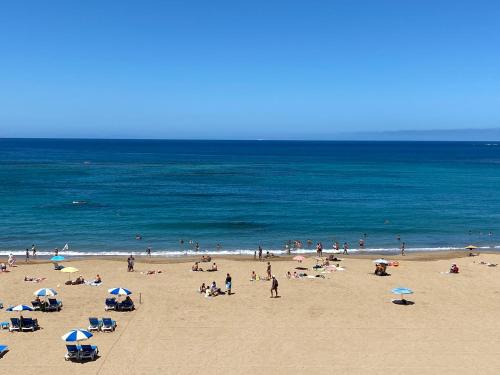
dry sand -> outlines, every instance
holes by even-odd
[[[55,288],[64,304],[63,311],[50,313],[36,312],[23,314],[38,318],[42,329],[34,333],[10,333],[6,330],[0,331],[0,344],[8,345],[11,349],[0,361],[0,371],[4,373],[27,374],[52,372],[78,374],[291,374],[323,374],[327,373],[368,374],[500,374],[500,267],[492,268],[477,263],[481,261],[500,263],[500,255],[483,254],[479,257],[448,259],[450,254],[410,256],[400,262],[400,267],[389,267],[390,277],[373,276],[373,257],[342,258],[345,271],[327,274],[325,279],[288,280],[284,276],[287,270],[293,270],[297,263],[290,260],[272,261],[273,273],[278,276],[280,299],[270,299],[270,283],[266,281],[250,282],[249,275],[252,270],[265,275],[266,264],[250,260],[215,258],[220,270],[216,273],[190,272],[191,263],[174,262],[149,264],[139,259],[134,273],[126,273],[126,260],[74,260],[63,264],[78,267],[87,280],[99,272],[105,282],[100,287],[63,285],[69,276],[53,270],[49,263],[21,264],[8,273],[0,274],[0,300],[5,304],[29,304],[36,289],[43,287]],[[110,316],[119,323],[115,333],[96,333],[88,343],[98,345],[101,356],[96,361],[81,364],[64,361],[65,344],[59,337],[72,328],[87,328],[89,316]],[[104,312],[104,301],[109,287],[126,287],[132,290],[137,309],[133,312]],[[232,274],[234,295],[206,298],[196,292],[201,283],[215,281],[223,287],[226,271]],[[415,292],[412,307],[391,304],[391,289],[400,286],[411,287]],[[453,262],[459,265],[461,273],[457,275],[443,274]],[[39,284],[23,281],[24,275],[48,278]],[[149,269],[163,269],[163,274],[146,276],[140,273]],[[1,322],[18,314],[0,311]],[[310,268],[315,262],[312,258],[303,263]]]

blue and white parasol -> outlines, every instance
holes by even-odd
[[[86,340],[92,337],[93,335],[92,333],[86,330],[82,329],[73,329],[61,337],[63,341],[70,342],[76,342],[84,340]]]
[[[43,297],[57,296],[57,292],[53,289],[49,288],[43,288],[34,292],[35,297],[36,296]]]
[[[109,293],[113,295],[117,295],[120,296],[129,295],[133,293],[129,290],[125,288],[112,288],[108,290],[108,294]]]

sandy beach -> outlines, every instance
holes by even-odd
[[[406,257],[387,257],[399,260],[399,267],[388,267],[390,276],[378,277],[373,274],[375,256],[342,257],[341,266],[346,270],[323,274],[326,278],[302,279],[286,279],[285,274],[300,265],[289,258],[271,260],[272,271],[279,280],[279,298],[270,299],[270,281],[249,281],[252,269],[262,276],[266,271],[266,263],[244,258],[216,258],[219,272],[191,272],[192,260],[137,259],[134,273],[128,273],[125,259],[87,259],[67,261],[64,265],[76,267],[86,279],[92,279],[98,272],[103,278],[102,286],[64,285],[69,275],[53,270],[51,263],[24,264],[21,258],[11,272],[0,274],[1,300],[5,305],[30,304],[35,290],[44,287],[56,288],[64,305],[61,312],[27,312],[23,315],[37,317],[42,329],[32,333],[0,331],[0,343],[11,348],[0,361],[0,371],[21,374],[52,371],[77,374],[134,374],[157,373],[191,374],[313,374],[342,372],[349,374],[497,374],[500,367],[499,345],[500,267],[489,267],[479,262],[500,263],[500,254],[483,254],[477,257],[463,257],[461,253],[412,254]],[[89,316],[110,317],[117,321],[118,327],[114,333],[96,333],[87,343],[99,346],[100,357],[93,362],[79,363],[64,360],[66,349],[61,336],[72,328],[87,328]],[[137,308],[132,312],[104,312],[104,301],[110,287],[125,287],[130,289]],[[215,281],[223,288],[226,272],[232,275],[234,295],[208,298],[198,293],[199,284]],[[416,303],[410,306],[399,306],[392,303],[391,289],[400,286],[412,288],[415,293],[408,298]],[[311,257],[301,264],[311,276],[317,273],[310,268],[317,262]],[[40,283],[24,282],[24,275],[48,278]],[[19,313],[7,312],[0,310],[1,321],[7,321]],[[460,267],[460,274],[445,274],[453,262]],[[161,269],[162,274],[144,275],[141,271]]]

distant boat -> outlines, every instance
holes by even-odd
[[[72,204],[77,205],[83,205],[88,203],[85,201],[73,201]]]

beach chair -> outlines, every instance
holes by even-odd
[[[97,346],[91,345],[81,345],[80,351],[79,353],[80,359],[89,359],[94,360],[95,358],[98,354],[98,350]]]
[[[4,354],[9,350],[8,346],[4,345],[0,345],[0,358],[3,357]]]
[[[132,302],[128,302],[124,301],[120,303],[119,303],[117,307],[117,310],[122,311],[130,311],[134,310],[134,303]]]
[[[23,318],[21,322],[21,331],[31,331],[33,332],[39,328],[38,325],[38,323],[36,319],[28,318]]]
[[[66,355],[65,356],[65,360],[70,360],[74,359],[78,360],[79,358],[80,351],[78,346],[76,345],[66,345],[67,351]]]
[[[32,301],[31,303],[34,310],[37,311],[38,311],[42,310],[42,305],[40,301]]]
[[[105,311],[112,310],[116,310],[117,308],[117,303],[116,298],[112,297],[113,298],[106,298],[105,305]]]
[[[62,307],[62,302],[52,298],[51,297],[48,301],[48,305],[46,307],[46,311],[60,311]]]
[[[88,330],[91,331],[97,331],[101,330],[102,325],[102,321],[95,317],[89,317],[89,323]]]
[[[113,332],[115,330],[116,326],[116,321],[115,321],[110,318],[102,318],[102,327],[101,329],[104,333],[105,331],[109,332]]]
[[[11,323],[9,327],[9,330],[10,332],[15,331],[20,331],[20,322],[19,318],[11,318]]]

